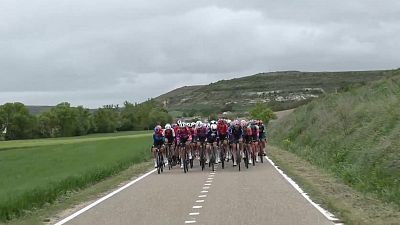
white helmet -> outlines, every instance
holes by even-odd
[[[211,124],[216,124],[216,122],[217,121],[213,120],[212,119]]]
[[[195,127],[196,125],[195,121],[194,123],[193,121],[191,124],[191,127]]]
[[[215,131],[216,129],[217,131],[217,124],[211,124],[211,130]]]
[[[185,123],[183,122],[182,121],[179,125],[180,128],[184,128],[185,127]]]
[[[197,121],[196,124],[197,129],[198,128],[202,126],[202,122],[201,121]]]
[[[169,123],[165,125],[165,129],[167,130],[171,129],[171,125]]]

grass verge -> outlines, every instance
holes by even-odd
[[[41,143],[36,146],[28,141],[31,145],[0,152],[0,221],[5,221],[23,216],[31,210],[40,208],[55,201],[59,197],[64,195],[72,191],[76,191],[88,187],[97,183],[128,168],[134,164],[144,162],[150,158],[149,150],[151,143],[150,135],[144,134],[138,135],[105,137],[82,139],[69,139],[60,143],[54,144],[54,140],[48,140],[53,144],[49,145]]]
[[[396,205],[392,203],[386,203],[381,200],[374,194],[361,193],[356,191],[352,188],[343,183],[340,179],[325,171],[316,167],[300,157],[292,153],[273,146],[268,146],[268,155],[277,165],[308,193],[315,202],[320,204],[341,219],[347,225],[400,225],[400,208]]]
[[[24,216],[7,222],[6,225],[30,225],[49,224],[53,224],[96,200],[101,197],[112,191],[112,189],[116,189],[124,185],[144,173],[152,169],[152,162],[145,162],[137,164],[131,166],[127,169],[119,173],[115,176],[110,177],[87,188],[77,191],[71,191],[57,198],[53,204],[45,204],[42,208],[31,211],[27,211]]]

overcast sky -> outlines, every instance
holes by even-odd
[[[206,1],[168,0],[0,0],[0,103],[19,101],[31,105],[53,105],[65,101],[93,108],[108,104],[120,104],[124,101],[139,102],[151,97],[155,97],[182,85],[205,84],[218,80],[248,75],[260,72],[284,70],[323,71],[390,69],[400,67],[400,0],[375,1],[367,0],[248,0],[212,0]]]

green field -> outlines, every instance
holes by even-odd
[[[0,220],[5,221],[23,215],[24,211],[38,208],[47,203],[51,203],[61,196],[69,191],[78,190],[88,186],[126,169],[131,165],[150,159],[149,149],[151,144],[151,134],[147,132],[122,132],[117,134],[91,135],[82,137],[70,138],[42,139],[19,141],[0,142]]]
[[[302,157],[315,165],[332,173],[360,192],[377,194],[383,201],[396,203],[400,207],[400,69],[391,76],[359,88],[353,88],[344,93],[327,95],[295,110],[294,112],[281,120],[272,124],[272,129],[270,133],[271,142]]]

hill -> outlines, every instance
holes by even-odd
[[[351,86],[365,84],[370,81],[377,80],[392,73],[392,70],[380,70],[376,71],[360,71],[338,72],[309,72],[291,71],[264,73],[254,75],[230,80],[222,80],[208,85],[198,86],[188,86],[177,89],[160,96],[155,99],[160,102],[165,103],[169,111],[202,112],[205,114],[212,112],[233,111],[245,111],[258,101],[265,102],[276,111],[293,108],[306,103],[326,93],[330,93],[344,90]]]
[[[400,70],[396,70],[388,77],[357,88],[351,88],[343,93],[326,95],[304,106],[299,107],[292,113],[281,120],[271,125],[270,140],[273,144],[300,156],[317,166],[335,175],[357,190],[366,193],[374,193],[385,201],[394,203],[400,206],[400,104]]]

